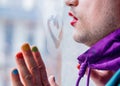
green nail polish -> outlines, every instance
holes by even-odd
[[[15,75],[19,74],[18,73],[18,70],[16,69],[14,69],[12,73]]]
[[[32,51],[35,52],[39,51],[38,50],[36,46],[34,46],[33,48],[32,46]]]

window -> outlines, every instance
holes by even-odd
[[[24,10],[29,11],[33,8],[35,0],[22,0],[22,6]]]
[[[7,6],[7,2],[9,1],[6,0],[0,0],[0,7],[6,7]]]

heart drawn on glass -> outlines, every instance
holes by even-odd
[[[58,48],[59,48],[61,41],[63,37],[63,25],[62,18],[60,16],[52,15],[51,15],[47,22],[48,28],[49,31],[53,41],[54,41],[55,47]]]

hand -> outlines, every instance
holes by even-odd
[[[96,70],[92,69],[91,72],[91,76],[90,74],[91,79],[95,82],[96,86],[105,86],[105,85],[113,75],[115,73],[112,71],[104,71]],[[88,71],[85,73],[88,74]]]
[[[59,86],[55,83],[55,79],[52,75],[49,79],[49,82],[48,80],[45,66],[40,54],[37,48],[38,47],[33,46],[35,47],[32,47],[32,50],[29,45],[30,44],[24,43],[26,44],[23,44],[21,48],[21,52],[17,53],[16,57],[16,61],[18,69],[18,71],[16,68],[12,70],[11,75],[12,85],[15,86]]]

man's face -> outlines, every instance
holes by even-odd
[[[113,2],[118,1],[120,2],[119,0],[67,0],[65,1],[68,6],[70,6],[71,10],[70,9],[69,15],[73,17],[73,21],[71,21],[71,25],[75,28],[74,31],[73,36],[75,41],[83,43],[89,46],[93,45],[95,43],[102,38],[111,32],[115,29],[117,28],[116,22],[117,20],[117,14],[115,14],[117,9],[115,8],[117,8],[116,3]]]

